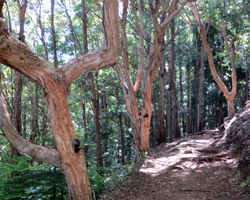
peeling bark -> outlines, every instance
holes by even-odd
[[[35,53],[28,47],[13,37],[4,21],[0,18],[0,62],[13,69],[21,73],[32,81],[38,84],[42,89],[44,93],[44,98],[47,103],[53,134],[58,151],[60,155],[61,163],[57,165],[61,167],[65,175],[69,190],[70,198],[75,200],[82,199],[92,199],[89,180],[87,174],[87,170],[82,150],[80,149],[81,144],[75,143],[72,141],[78,141],[74,129],[70,115],[67,100],[67,94],[69,89],[69,85],[83,74],[91,70],[96,70],[102,68],[107,68],[117,63],[120,43],[119,42],[118,11],[118,4],[117,0],[105,0],[103,11],[104,15],[103,20],[106,39],[102,48],[96,51],[84,55],[71,61],[60,69],[55,69],[53,65],[46,60]],[[24,144],[28,146],[22,146],[28,155],[34,153],[43,147],[32,146],[29,142]],[[12,141],[13,145],[19,148],[20,143],[25,140],[20,140],[21,135],[18,139]],[[2,130],[8,125],[9,121],[4,120],[0,123]],[[50,159],[54,159],[57,151],[55,151],[54,155],[50,154]],[[9,129],[7,129],[5,134],[7,138]],[[39,160],[43,160],[39,156],[35,154]],[[2,114],[0,117],[2,119]],[[32,147],[34,148],[32,152]]]

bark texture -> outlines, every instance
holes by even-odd
[[[87,174],[87,170],[82,151],[75,144],[80,141],[77,139],[71,119],[67,102],[67,94],[71,83],[85,73],[91,70],[103,69],[112,66],[118,62],[119,44],[118,9],[118,4],[117,0],[106,0],[103,4],[103,22],[106,39],[102,48],[98,50],[80,57],[71,61],[60,69],[55,69],[53,65],[46,60],[35,53],[27,46],[12,36],[3,20],[0,18],[0,62],[21,73],[32,81],[38,84],[43,90],[45,100],[48,106],[48,111],[51,123],[52,131],[61,160],[60,166],[64,172],[67,182],[71,199],[77,200],[80,199],[92,199],[89,181]],[[33,151],[30,143],[24,148],[29,150],[27,155]],[[18,147],[20,140],[13,140],[12,144]],[[2,130],[6,125],[7,121],[3,121],[1,124]],[[33,149],[37,150],[38,146]]]

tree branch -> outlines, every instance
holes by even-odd
[[[175,18],[184,8],[187,2],[190,2],[190,0],[186,0],[181,4],[180,8],[178,8],[175,12],[174,10],[176,6],[177,2],[173,2],[171,5],[170,11],[168,16],[165,21],[161,24],[162,29],[163,27],[164,33],[171,20]]]
[[[73,60],[68,63],[62,67],[62,71],[64,72],[67,84],[71,84],[75,80],[85,73],[86,73],[92,70],[105,69],[116,64],[118,61],[120,44],[118,16],[118,2],[115,0],[105,0],[103,8],[104,9],[103,16],[105,39],[103,46],[99,49],[90,53],[84,55],[79,58]]]
[[[140,22],[139,32],[140,37],[139,38],[139,58],[140,58],[138,71],[137,72],[137,78],[134,87],[134,91],[136,92],[138,91],[141,84],[142,78],[142,70],[144,66],[144,41],[145,35],[144,30],[143,19],[143,15],[141,7],[140,0],[138,0],[138,4],[140,20],[141,24]],[[159,1],[160,3],[160,0]]]
[[[0,126],[4,135],[12,145],[16,147],[20,153],[28,157],[39,160],[44,162],[58,167],[61,168],[61,158],[57,150],[53,149],[50,149],[43,146],[36,145],[30,142],[29,142],[20,136],[16,131],[9,117],[9,113],[8,113],[6,104],[5,103],[4,98],[2,94],[2,91],[0,89]]]
[[[3,19],[0,19],[0,62],[21,73],[32,81],[43,87],[44,87],[44,76],[48,76],[52,78],[56,82],[64,81],[69,85],[75,80],[85,73],[92,70],[103,69],[110,67],[118,62],[120,44],[118,20],[118,4],[117,0],[105,0],[104,5],[103,20],[105,32],[105,41],[103,45],[100,49],[84,55],[79,58],[75,59],[71,61],[65,65],[60,69],[55,69],[53,65],[43,58],[35,53],[27,46],[12,36],[12,35],[8,30],[7,26]]]

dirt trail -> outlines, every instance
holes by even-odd
[[[239,184],[239,174],[236,169],[237,161],[237,157],[227,145],[225,141],[225,137],[219,135],[217,130],[204,131],[203,134],[196,134],[171,143],[165,143],[151,150],[151,157],[143,163],[138,173],[131,177],[118,188],[106,194],[102,195],[101,200],[107,199],[118,200],[177,200],[225,200],[229,199],[240,200],[250,200],[250,195],[246,192],[242,193]]]

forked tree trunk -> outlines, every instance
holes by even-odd
[[[204,46],[207,51],[209,60],[209,66],[211,70],[214,79],[217,84],[222,92],[223,92],[226,98],[228,105],[228,116],[232,115],[235,113],[234,104],[233,102],[237,91],[237,85],[236,72],[234,60],[235,58],[235,49],[234,42],[237,35],[234,36],[231,41],[231,48],[229,48],[229,46],[227,38],[225,24],[224,20],[222,20],[222,29],[219,29],[221,32],[224,38],[226,45],[227,54],[229,59],[230,59],[232,68],[232,90],[230,93],[224,83],[219,76],[215,67],[214,62],[212,51],[208,43],[207,42],[207,33],[203,24],[202,24],[200,16],[196,5],[195,7],[190,1],[189,4],[199,24],[199,30],[202,37],[202,41]]]
[[[28,47],[16,39],[8,30],[7,26],[4,21],[0,18],[0,62],[13,69],[18,71],[40,86],[41,86],[44,93],[44,97],[48,106],[48,111],[50,118],[52,131],[59,154],[54,150],[49,150],[43,147],[37,146],[27,142],[22,137],[11,133],[15,130],[12,128],[7,128],[10,124],[8,120],[6,122],[6,106],[2,106],[3,98],[0,99],[0,111],[4,110],[4,115],[0,115],[0,123],[4,133],[10,142],[22,152],[27,155],[62,168],[62,170],[65,175],[69,190],[70,198],[76,200],[83,200],[92,199],[89,180],[80,141],[76,136],[70,115],[67,100],[67,96],[70,84],[85,73],[91,70],[105,69],[118,63],[118,55],[120,44],[119,38],[118,15],[118,2],[115,0],[105,0],[103,3],[103,21],[106,40],[104,42],[102,48],[82,56],[69,62],[58,70],[50,63],[35,53]],[[45,158],[41,158],[41,156],[47,152],[54,152],[54,156],[51,154]],[[58,158],[61,159],[61,164],[58,162]],[[44,149],[39,153],[38,149]]]

